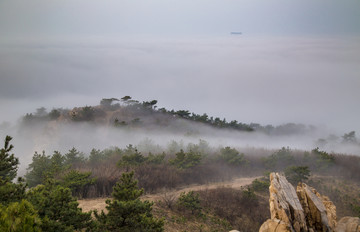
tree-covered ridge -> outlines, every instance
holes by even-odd
[[[161,114],[196,122],[198,122],[218,128],[226,128],[244,131],[252,131],[254,130],[250,125],[233,120],[229,122],[225,119],[221,119],[218,117],[209,117],[206,113],[202,114],[191,113],[187,110],[168,110],[164,108],[159,108],[156,106],[158,102],[157,100],[145,101],[141,102],[137,100],[133,100],[130,96],[126,96],[120,99],[114,98],[105,98],[101,100],[99,106],[89,106],[74,108],[73,110],[63,109],[53,109],[49,112],[43,107],[37,109],[35,113],[29,113],[24,116],[23,120],[25,123],[51,120],[55,120],[61,118],[68,118],[72,121],[76,122],[85,121],[93,121],[100,117],[105,116],[108,112],[112,112],[121,110],[131,114],[131,117],[117,117],[113,119],[113,125],[117,127],[132,125],[138,125],[143,121],[142,118],[149,116],[156,117]]]
[[[279,125],[262,125],[258,123],[245,123],[234,120],[229,121],[225,118],[209,116],[207,113],[199,114],[185,110],[177,110],[157,107],[158,100],[142,101],[135,100],[130,96],[125,96],[119,99],[117,98],[105,98],[101,100],[99,105],[95,106],[90,106],[76,107],[71,110],[70,109],[54,108],[49,112],[43,107],[39,108],[33,113],[27,113],[22,120],[24,125],[32,125],[39,123],[56,120],[60,121],[75,122],[84,122],[109,125],[119,128],[133,129],[134,128],[144,128],[155,125],[159,128],[165,128],[174,123],[179,119],[210,126],[214,128],[248,132],[260,132],[269,135],[276,136],[299,135],[310,134],[316,131],[316,127],[312,125],[307,125],[299,123],[287,123]],[[335,143],[358,144],[354,130],[341,136],[331,135],[326,138],[319,138],[317,142],[318,146],[323,146],[329,143]]]

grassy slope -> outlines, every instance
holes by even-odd
[[[256,201],[244,199],[242,194],[250,180],[249,178],[245,178],[221,184],[201,185],[193,186],[167,192],[167,194],[161,193],[143,196],[142,199],[154,201],[153,212],[156,217],[165,218],[165,231],[173,232],[178,231],[207,231],[211,232],[220,231],[228,231],[232,229],[241,229],[244,231],[257,231],[263,222],[270,217],[268,201],[269,196],[267,191],[256,193]],[[320,194],[329,196],[336,206],[338,219],[347,216],[359,216],[353,206],[360,206],[360,187],[359,183],[332,177],[314,176],[307,182],[310,186],[316,188]],[[200,194],[203,209],[201,215],[192,214],[188,211],[181,209],[176,206],[176,199],[180,192],[193,190]],[[79,200],[80,204],[84,211],[88,211],[92,209],[102,210],[106,207],[105,198],[91,199]],[[169,204],[164,203],[172,197],[175,199]]]

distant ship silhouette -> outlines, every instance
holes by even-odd
[[[243,33],[241,32],[230,32],[231,35],[241,35]]]

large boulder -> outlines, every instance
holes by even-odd
[[[319,231],[324,232],[331,232],[335,231],[336,224],[336,207],[329,199],[329,198],[320,194],[314,189],[302,183],[299,184],[296,191],[292,185],[287,181],[285,177],[276,173],[271,173],[270,176],[271,183],[269,188],[270,192],[270,198],[269,202],[270,206],[271,219],[264,222],[259,231],[262,232],[289,232],[315,232]],[[358,222],[352,219],[344,222],[339,230],[336,232],[345,231],[357,231],[355,230],[342,230],[342,228],[357,228]]]
[[[271,183],[269,188],[270,192],[270,201],[269,199],[270,207],[271,219],[276,219],[284,222],[286,226],[290,228],[290,230],[298,232],[303,231],[307,231],[306,221],[303,209],[301,204],[298,198],[295,190],[293,186],[287,181],[285,177],[280,175],[277,173],[271,173],[270,176]]]
[[[307,226],[315,231],[333,231],[336,225],[336,208],[334,204],[326,197],[319,194],[315,189],[310,187],[303,183],[299,183],[297,187],[297,194],[301,203],[303,209],[306,216],[306,222]]]
[[[336,229],[335,227],[335,232],[360,232],[360,219],[357,217],[342,217],[337,224]]]
[[[263,223],[259,230],[259,232],[275,232],[273,231],[280,232],[293,232],[293,231],[289,224],[287,224],[284,222],[280,220],[276,219],[268,219],[267,221]]]

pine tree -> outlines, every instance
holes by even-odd
[[[40,217],[43,221],[41,227],[43,231],[60,231],[65,232],[77,230],[88,229],[92,227],[91,213],[83,213],[81,209],[82,208],[78,208],[78,203],[75,198],[72,197],[70,189],[59,185],[56,185],[54,181],[49,178],[44,185],[39,185],[31,189],[27,194],[27,198],[37,211]]]
[[[177,203],[181,207],[183,207],[190,210],[193,215],[196,212],[201,213],[201,209],[202,209],[200,202],[199,194],[192,191],[191,191],[187,193],[183,192],[181,193]]]
[[[21,178],[18,179],[18,184],[13,183],[12,180],[16,177],[19,161],[13,154],[9,154],[11,150],[15,147],[9,142],[12,140],[12,136],[6,136],[5,141],[4,147],[0,151],[0,204],[6,205],[12,202],[20,201],[24,197],[26,186]]]
[[[27,173],[25,175],[26,182],[28,183],[29,187],[33,187],[44,182],[48,176],[51,166],[51,157],[45,154],[44,150],[41,154],[36,152],[35,153],[32,158],[32,163],[29,164],[27,169]]]
[[[162,219],[158,219],[154,218],[151,212],[153,203],[146,201],[141,202],[140,197],[143,193],[143,189],[139,189],[137,185],[137,181],[133,179],[134,172],[129,173],[123,173],[123,174],[120,180],[115,186],[113,190],[113,194],[114,201],[106,200],[108,213],[106,214],[102,211],[100,215],[95,212],[95,216],[100,224],[100,230],[105,231],[139,232],[141,231],[154,232],[162,232],[164,223]]]
[[[0,151],[0,178],[4,179],[8,179],[9,181],[13,180],[16,176],[19,162],[18,158],[15,157],[14,154],[10,154],[10,152],[13,148],[14,146],[9,142],[13,139],[12,138],[11,136],[6,136],[5,141],[4,147]]]
[[[64,165],[72,166],[72,167],[77,164],[84,162],[85,160],[84,154],[80,152],[75,148],[74,147],[66,153],[64,157],[65,157]]]

